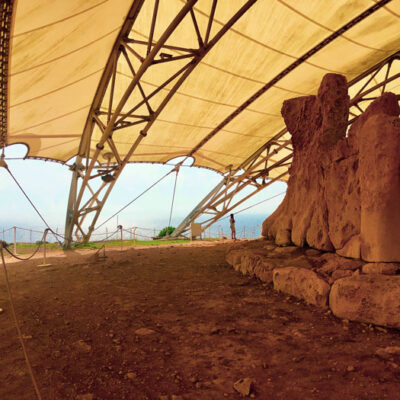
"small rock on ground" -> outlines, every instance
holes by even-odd
[[[141,329],[137,329],[134,333],[138,335],[143,335],[141,336],[153,334],[155,333],[155,331],[147,328],[139,328]]]
[[[94,399],[94,395],[92,393],[88,393],[86,394],[82,394],[77,396],[76,399],[77,400],[92,400]]]
[[[249,396],[251,392],[253,389],[253,381],[249,377],[240,379],[234,383],[233,387],[237,392],[243,396]]]
[[[380,348],[376,351],[376,355],[384,359],[390,359],[394,357],[400,357],[400,346],[388,346],[384,348]]]
[[[126,375],[127,378],[133,380],[137,378],[137,374],[133,372],[128,372]]]
[[[79,341],[75,342],[75,347],[76,345],[77,349],[83,352],[87,352],[87,353],[91,351],[91,346],[84,341],[82,340],[77,340]],[[85,398],[84,400],[86,400]]]

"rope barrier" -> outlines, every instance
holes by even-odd
[[[138,236],[152,239],[154,238],[151,236],[149,236],[141,234],[135,232],[135,237]],[[128,232],[126,233],[132,234],[132,232],[126,229],[123,229],[123,231]]]
[[[140,234],[136,234],[136,236],[142,237],[146,238],[153,239],[153,237],[145,235]]]
[[[34,257],[39,250],[41,245],[41,243],[38,244],[36,248],[31,255],[26,258],[23,258],[15,254],[10,250],[7,248],[9,247],[4,245],[5,242],[2,242],[3,249],[12,257],[21,261],[25,261],[29,260]],[[41,242],[43,242],[46,234],[47,229],[46,229],[43,234]]]
[[[21,261],[24,261],[29,260],[35,256],[38,251],[40,247],[40,245],[38,245],[34,251],[29,257],[25,258],[23,258],[15,254],[10,250],[6,247],[4,248],[10,256]]]
[[[112,233],[105,238],[98,242],[102,242],[106,241],[106,240],[114,235],[119,232],[119,229],[118,229]]]
[[[39,231],[31,229],[24,228],[20,227],[15,227],[18,229],[30,232],[41,233],[43,232],[41,231]],[[60,234],[56,233],[54,234],[58,235]],[[12,229],[14,228],[9,228]]]
[[[16,315],[13,296],[12,293],[9,280],[8,273],[4,257],[3,248],[3,242],[0,242],[0,249],[1,257],[5,278],[7,290],[13,318],[14,322],[17,332],[20,343],[23,351],[26,364],[33,386],[38,400],[42,400],[42,399],[37,383],[31,364],[24,342],[21,331],[19,323]]]
[[[136,228],[138,229],[152,231],[156,230],[160,230],[163,228],[146,228],[134,226],[134,227],[131,228]]]

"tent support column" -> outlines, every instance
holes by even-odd
[[[78,183],[79,174],[78,172],[81,167],[82,163],[82,157],[78,156],[75,162],[72,167],[72,176],[69,195],[67,208],[65,228],[65,237],[64,248],[67,249],[71,247],[74,223],[73,218],[75,212],[76,202],[76,198]]]

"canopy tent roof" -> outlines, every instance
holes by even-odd
[[[122,106],[114,131],[112,144],[106,142],[104,152],[116,152],[125,157],[148,120],[148,110],[157,110],[169,93],[173,95],[152,122],[146,135],[129,158],[129,162],[152,162],[163,163],[180,156],[193,155],[195,166],[210,168],[219,172],[237,168],[253,153],[285,127],[279,109],[285,99],[315,93],[324,74],[333,72],[345,75],[350,82],[400,49],[400,0],[392,0],[332,40],[291,70],[293,63],[343,26],[380,2],[371,0],[307,0],[256,0],[201,59],[175,92],[173,88],[180,75],[165,85],[169,78],[185,67],[199,48],[199,37],[205,38],[210,25],[210,41],[247,1],[243,0],[199,0],[194,7],[194,14],[187,13],[168,39],[150,68],[144,71],[140,83]],[[28,157],[65,162],[83,151],[88,157],[92,156],[102,135],[101,125],[106,126],[132,79],[133,71],[138,71],[151,50],[147,44],[150,35],[157,43],[187,1],[182,0],[160,0],[156,19],[153,18],[156,0],[18,0],[14,14],[8,75],[7,144],[24,143],[29,147]],[[98,120],[88,131],[88,123],[106,66],[113,62],[112,55],[122,27],[127,27],[127,15],[130,22],[125,55],[117,58],[115,78],[109,80],[98,102],[96,112]],[[246,108],[240,106],[271,81],[276,82]],[[283,147],[273,161],[284,159],[291,151]],[[220,129],[214,129],[232,114],[234,118]],[[143,103],[143,92],[147,95],[161,87],[149,100]],[[363,81],[351,86],[350,95],[357,92]],[[285,167],[275,169],[271,176],[279,176]],[[392,67],[392,73],[400,72],[400,62]],[[393,89],[397,82],[388,82],[386,91]],[[213,22],[209,25],[210,15],[215,11]],[[86,134],[86,145],[82,146],[82,138]],[[138,103],[135,112],[127,115]],[[131,14],[136,2],[136,13]]]

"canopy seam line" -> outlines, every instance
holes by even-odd
[[[278,49],[266,44],[243,33],[235,29],[231,29],[230,31],[246,39],[247,40],[251,41],[267,49],[282,55],[286,56],[295,60],[299,57],[295,56]],[[329,72],[340,73],[337,71],[335,71],[326,67],[324,67],[307,61],[304,63],[306,63],[316,68]],[[207,16],[207,14],[200,10],[196,8],[196,11],[205,16]],[[221,21],[214,19],[214,21],[220,25],[224,25]]]
[[[16,103],[12,105],[10,105],[10,109],[27,103],[47,96],[50,95],[74,85],[93,76],[97,74],[103,70],[103,68],[101,68],[87,75],[67,84],[58,88],[45,93],[29,99],[19,102],[21,103]]]
[[[42,63],[14,73],[9,75],[12,77],[32,70],[43,66],[54,62],[69,56],[70,55],[80,51],[89,47],[98,42],[111,35],[115,32],[120,30],[121,27],[119,26],[102,36],[78,48],[74,49],[69,52]]]
[[[292,11],[314,24],[334,34],[335,30],[332,29],[320,23],[305,15],[296,9],[286,3],[282,0],[278,0],[280,3]],[[383,52],[391,52],[395,50],[384,50],[376,48],[363,44],[352,39],[344,35],[341,35],[342,38],[352,43],[364,48],[376,51]]]
[[[265,84],[267,82],[263,81],[260,81],[252,78],[237,74],[219,67],[213,65],[202,61],[198,64],[203,65],[218,70],[227,74],[241,78],[250,81],[261,84]],[[292,93],[302,95],[308,95],[303,93],[290,90],[290,89],[283,88],[278,86],[273,86],[278,89]],[[144,38],[148,39],[149,38],[145,35],[134,29],[130,31],[133,32]],[[169,51],[173,51],[178,54],[182,54],[182,53],[176,50],[171,50]],[[325,70],[330,72],[341,73],[336,71],[324,69]],[[289,57],[296,60],[298,58],[291,56]],[[232,30],[231,28],[230,31]]]
[[[20,132],[40,126],[41,126],[47,123],[60,119],[65,117],[83,110],[91,106],[90,105],[90,104],[69,112],[56,117],[39,123],[38,124],[23,128],[20,129],[16,131],[10,132],[10,134],[14,135]]]
[[[197,96],[191,95],[180,91],[176,91],[176,94],[187,97],[195,99],[200,101],[209,102],[209,103],[233,108],[237,108],[238,106],[239,105],[235,105],[216,101],[209,99],[204,98]],[[260,111],[254,109],[248,108],[247,111],[274,117],[282,117],[279,115],[273,114]],[[158,88],[158,86],[157,85],[147,81],[143,80],[142,79],[142,83],[146,84],[153,87]],[[124,76],[128,78],[131,78],[131,76],[120,71],[117,71],[118,74]],[[164,91],[171,91],[167,88],[165,87],[161,89]],[[285,90],[287,89],[282,89]]]
[[[110,0],[103,0],[103,1],[93,6],[79,12],[53,22],[27,31],[16,34],[12,36],[14,38],[34,32],[57,24],[63,22],[64,22],[77,16],[79,16],[91,10],[104,4],[108,2]]]

